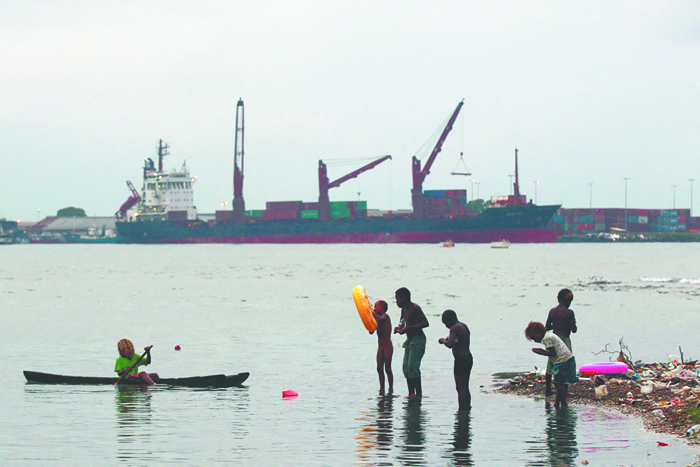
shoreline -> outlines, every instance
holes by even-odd
[[[579,382],[569,385],[568,404],[589,405],[615,411],[641,419],[646,430],[658,433],[674,435],[697,449],[700,445],[700,433],[687,437],[686,432],[690,427],[700,424],[700,380],[695,366],[696,362],[690,362],[684,365],[662,364],[638,365],[638,373],[628,376],[608,379],[605,384],[607,395],[600,397],[596,396],[595,383],[592,378],[580,377]],[[495,383],[491,393],[515,395],[544,400],[545,376],[533,371],[529,373],[494,374]],[[700,467],[700,449],[698,449],[698,459],[691,465]],[[641,393],[644,386],[647,393],[651,387],[651,392],[647,394]],[[554,401],[554,396],[550,396],[548,400]]]

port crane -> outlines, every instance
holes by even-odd
[[[233,219],[234,223],[241,223],[245,222],[245,203],[243,195],[244,165],[244,104],[242,98],[239,98],[236,109],[236,130],[234,148],[234,172],[233,176],[234,196],[232,203],[233,211]],[[240,168],[238,163],[240,158]],[[240,147],[239,144],[239,137],[240,139]]]
[[[328,190],[337,187],[343,183],[358,176],[364,172],[370,170],[385,161],[392,158],[391,155],[386,155],[369,163],[358,169],[330,183],[327,173],[327,165],[320,159],[318,171],[319,179],[319,217],[321,221],[330,220],[330,204]]]
[[[414,155],[412,159],[412,173],[413,187],[411,191],[412,196],[413,214],[414,218],[426,218],[426,205],[423,190],[423,184],[437,156],[440,152],[445,141],[448,135],[452,129],[458,115],[465,101],[461,101],[455,109],[432,151],[424,167],[421,170],[421,161]]]
[[[127,186],[131,189],[132,195],[123,203],[119,209],[115,214],[116,220],[121,220],[125,218],[128,210],[138,203],[142,199],[138,192],[135,188],[131,181],[126,181]]]

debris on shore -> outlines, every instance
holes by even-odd
[[[700,444],[700,363],[696,361],[685,362],[673,359],[668,363],[654,363],[648,364],[627,362],[630,369],[626,374],[588,377],[579,376],[579,382],[569,386],[568,402],[593,405],[615,409],[627,414],[640,417],[648,430],[687,437],[688,444]],[[505,384],[495,390],[494,392],[544,398],[545,388],[545,377],[544,370],[538,370],[514,376]]]

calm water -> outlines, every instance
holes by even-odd
[[[513,245],[509,250],[492,250],[486,245],[459,245],[451,250],[431,245],[194,245],[190,246],[86,245],[19,245],[0,248],[0,289],[2,293],[0,408],[0,465],[194,465],[217,464],[268,465],[493,465],[574,466],[587,459],[591,465],[688,465],[696,454],[681,440],[645,432],[638,420],[578,405],[560,414],[540,401],[488,393],[494,372],[523,371],[546,363],[531,351],[522,331],[530,319],[544,320],[560,287],[572,287],[580,332],[572,337],[578,364],[602,359],[592,354],[624,337],[635,359],[664,360],[681,346],[686,357],[700,358],[700,245],[646,245]],[[365,286],[372,299],[391,299],[396,288],[407,286],[432,323],[426,331],[429,345],[422,366],[425,397],[419,406],[408,400],[400,368],[403,337],[394,336],[396,389],[393,397],[378,396],[374,358],[377,340],[363,329],[350,294],[356,284]],[[139,348],[154,344],[151,370],[168,377],[251,371],[246,387],[217,390],[59,386],[26,384],[22,369],[74,375],[111,376],[119,338],[129,337]],[[475,363],[471,385],[474,409],[468,417],[458,417],[450,351],[436,343],[448,333],[438,318],[449,307],[470,326]],[[292,401],[280,398],[282,390],[294,389],[301,395]],[[391,300],[390,314],[396,323],[399,312]],[[658,449],[655,441],[665,441],[672,446]]]

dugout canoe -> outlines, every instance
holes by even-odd
[[[222,374],[179,378],[153,378],[153,381],[157,384],[186,387],[207,387],[220,388],[240,386],[249,376],[248,371],[234,375],[226,375]],[[55,384],[82,385],[113,385],[120,379],[116,377],[98,377],[76,376],[68,376],[38,372],[30,371],[23,371],[24,375],[28,382],[32,383]],[[130,380],[124,379],[118,384],[122,385],[145,386],[146,384],[140,380]]]

